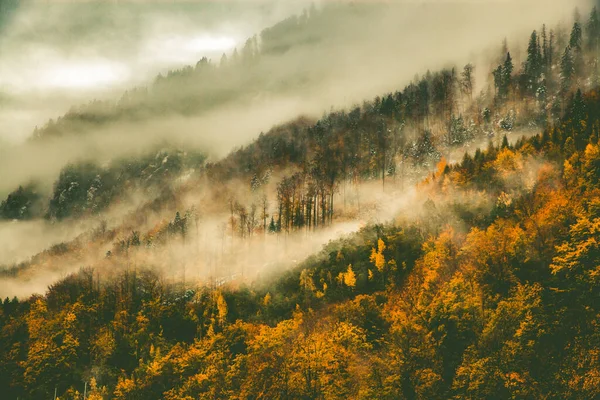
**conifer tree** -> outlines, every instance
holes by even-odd
[[[514,66],[512,58],[510,52],[508,52],[507,55],[506,59],[503,66],[503,70],[502,72],[504,92],[508,94],[512,79],[512,75],[514,68]]]
[[[591,12],[589,20],[587,26],[587,38],[588,50],[593,51],[597,51],[600,38],[600,21],[598,16],[597,7],[594,7]]]
[[[531,35],[527,51],[527,60],[525,66],[525,71],[526,90],[531,95],[535,94],[538,88],[540,78],[542,71],[542,58],[537,32],[533,31]]]
[[[570,47],[567,47],[565,50],[561,60],[561,87],[563,91],[567,91],[570,89],[575,72],[574,62]]]
[[[571,50],[572,54],[574,69],[574,74],[578,77],[583,74],[584,64],[582,49],[582,29],[580,23],[575,22],[572,29],[569,42],[569,46]]]
[[[513,60],[509,51],[503,64],[499,66],[494,70],[493,74],[498,95],[499,99],[507,99],[512,81],[512,75],[514,68]]]

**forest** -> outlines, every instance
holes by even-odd
[[[2,279],[25,281],[41,271],[63,273],[43,294],[6,298],[0,306],[0,386],[6,399],[564,399],[600,399],[600,16],[596,7],[582,13],[577,9],[567,23],[536,27],[520,44],[504,41],[490,56],[489,65],[473,64],[422,72],[406,85],[349,108],[333,108],[318,118],[303,115],[276,126],[218,160],[199,150],[165,144],[145,153],[104,163],[80,162],[65,166],[49,189],[39,182],[24,182],[0,203],[0,220],[65,224],[80,220],[93,221],[92,227],[23,261],[8,263],[0,271]],[[157,78],[150,88],[129,92],[117,103],[91,102],[38,129],[30,141],[51,141],[66,135],[85,135],[90,126],[146,119],[157,113],[198,114],[220,102],[244,102],[251,93],[238,94],[231,89],[247,78],[260,91],[265,58],[324,40],[319,29],[340,8],[313,8],[263,31],[217,65],[208,60]],[[312,240],[319,245],[292,256],[290,251]],[[348,222],[357,222],[358,229],[336,233]],[[305,76],[285,89],[298,90]],[[173,99],[166,110],[160,99]],[[271,261],[276,253],[289,260]],[[124,207],[115,221],[109,216]]]

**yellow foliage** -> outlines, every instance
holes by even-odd
[[[112,333],[107,327],[103,327],[99,329],[99,330],[95,339],[92,344],[92,352],[94,359],[98,362],[107,359],[112,353],[115,347],[116,342]]]
[[[115,399],[129,399],[129,394],[135,391],[136,387],[135,381],[133,379],[120,377],[116,386],[114,394],[115,394]]]
[[[367,340],[366,334],[364,330],[348,322],[337,322],[331,334],[331,340],[335,343],[341,345],[347,349],[360,349],[358,348],[368,349],[372,347]]]
[[[451,272],[452,260],[455,256],[457,252],[456,246],[454,243],[454,232],[452,228],[448,228],[440,234],[438,238],[431,240],[424,245],[424,250],[425,254],[419,262],[422,276],[422,289],[424,293],[436,288],[438,283],[445,277],[447,278]]]
[[[356,277],[351,264],[349,264],[346,273],[344,273],[343,281],[346,286],[354,288],[356,284]]]
[[[385,257],[383,251],[387,248],[384,242],[380,237],[378,240],[378,249],[373,248],[371,253],[370,260],[373,264],[378,270],[379,272],[383,272],[385,265]]]
[[[222,325],[226,322],[227,315],[228,313],[228,309],[227,304],[221,292],[219,292],[221,291],[217,292],[216,301],[218,313],[218,316],[219,324]]]
[[[564,169],[563,176],[566,182],[571,185],[576,183],[576,172],[573,166],[569,161],[570,160],[565,160],[564,165]]]
[[[522,168],[522,160],[520,154],[516,154],[508,148],[504,148],[499,152],[497,157],[494,163],[494,165],[499,171],[504,172],[516,171]]]
[[[96,380],[93,376],[90,380],[90,382],[86,398],[86,400],[102,400],[107,397],[108,392],[106,388],[107,387],[98,388]]]
[[[263,305],[265,306],[269,306],[271,304],[272,298],[270,294],[271,293],[267,293],[263,299]]]
[[[314,291],[317,289],[316,288],[313,281],[313,272],[307,269],[305,269],[301,272],[300,279],[300,286],[306,291]]]

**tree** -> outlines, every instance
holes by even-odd
[[[273,217],[272,215],[270,220],[269,227],[268,229],[269,233],[276,233],[278,230],[278,228]]]
[[[542,55],[540,52],[540,45],[536,30],[534,30],[531,35],[527,51],[527,59],[525,65],[525,77],[527,84],[527,91],[530,95],[534,95],[537,91],[542,71]]]
[[[587,26],[587,33],[588,41],[587,46],[589,50],[597,53],[600,39],[600,20],[598,14],[597,8],[598,7],[594,6],[590,14],[589,20]]]
[[[61,392],[65,390],[73,379],[73,375],[77,369],[79,359],[77,350],[80,344],[77,334],[79,332],[77,319],[82,307],[79,303],[65,306],[57,316],[49,313],[46,302],[42,299],[35,299],[33,303],[31,309],[26,317],[28,327],[30,344],[24,364],[23,380],[32,389],[31,397],[35,398],[50,397],[56,387],[60,386]]]
[[[371,250],[370,261],[377,269],[382,276],[383,282],[385,285],[386,281],[386,261],[385,256],[383,253],[386,248],[385,242],[380,237],[377,242],[377,248],[372,248]]]
[[[564,92],[566,92],[570,90],[575,73],[575,69],[574,62],[572,54],[570,47],[567,47],[562,57],[561,62],[561,87]]]
[[[505,59],[504,63],[496,68],[493,73],[494,78],[498,96],[502,100],[507,99],[511,86],[512,82],[512,75],[514,68],[513,61],[510,52],[508,52]]]
[[[467,142],[473,138],[473,132],[465,126],[464,120],[462,116],[456,117],[452,116],[449,124],[449,128],[448,133],[446,136],[446,141],[447,145],[452,146],[461,145]]]
[[[512,58],[510,52],[509,52],[503,65],[502,73],[504,88],[505,93],[508,94],[512,79],[512,75],[514,68],[514,66]]]
[[[441,155],[439,151],[436,147],[433,142],[433,136],[430,130],[425,130],[418,136],[417,141],[413,144],[412,153],[415,164],[423,166],[434,165],[438,162],[441,157]]]
[[[497,307],[492,312],[476,343],[466,349],[461,364],[457,369],[453,385],[453,390],[464,394],[466,398],[535,398],[545,397],[540,392],[541,381],[535,379],[540,375],[534,373],[536,365],[544,365],[544,346],[540,340],[547,328],[545,322],[546,316],[543,312],[542,289],[539,285],[518,285],[509,297],[499,302]]]
[[[465,65],[461,74],[461,80],[460,82],[462,91],[471,101],[473,97],[474,84],[475,86],[474,69],[475,68],[471,63]]]
[[[227,320],[228,308],[227,303],[221,291],[215,291],[215,299],[217,310],[217,319],[220,327],[223,327]]]
[[[7,199],[0,203],[0,219],[28,219],[39,215],[42,208],[40,202],[42,197],[37,192],[33,186],[24,187],[20,186],[15,192],[8,195]]]
[[[343,282],[347,287],[354,288],[356,284],[356,276],[352,268],[352,264],[349,264],[346,272],[344,273],[340,273]]]
[[[548,61],[549,45],[549,44],[547,32],[545,23],[544,25],[543,23],[541,34],[541,61],[544,68],[544,70],[546,73],[549,65]]]
[[[187,222],[186,218],[182,218],[179,211],[177,211],[174,219],[172,223],[173,233],[180,235],[185,241],[185,237],[187,232]]]
[[[548,47],[546,57],[545,55],[547,67],[550,69],[552,68],[554,61],[554,57],[555,47],[554,49],[555,41],[555,34],[553,30],[552,31],[551,29],[548,43]]]
[[[569,41],[569,47],[575,51],[576,52],[581,52],[582,48],[582,30],[580,24],[577,22],[575,22],[572,28]]]
[[[569,42],[569,47],[572,52],[574,67],[575,74],[579,77],[583,74],[584,63],[582,49],[582,31],[580,23],[575,22],[572,29]]]
[[[585,128],[587,117],[585,99],[584,101],[583,94],[579,88],[574,94],[570,108],[568,111],[567,115],[570,119],[570,124],[573,129],[573,136],[577,149],[581,150],[585,149],[588,141],[588,137],[586,134]]]
[[[261,201],[261,216],[263,220],[263,234],[267,234],[267,218],[269,217],[268,210],[269,204],[268,199],[266,194],[263,194]],[[271,223],[274,223],[273,218],[271,218]],[[270,225],[269,228],[270,230]]]
[[[499,65],[492,73],[493,77],[496,91],[496,93],[500,98],[503,88],[503,70],[502,65]]]

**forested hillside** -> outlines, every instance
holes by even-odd
[[[353,7],[337,6],[333,3],[318,10],[314,5],[299,15],[294,15],[274,25],[247,39],[243,45],[228,55],[224,53],[219,60],[210,60],[204,57],[195,64],[158,75],[149,86],[135,88],[124,93],[118,101],[98,100],[73,108],[63,116],[49,122],[35,130],[33,138],[39,140],[64,135],[85,133],[93,128],[128,121],[151,120],[170,115],[194,116],[230,103],[239,103],[249,105],[254,98],[286,93],[299,93],[308,85],[316,84],[328,78],[326,63],[315,62],[294,66],[294,73],[289,75],[287,71],[277,71],[273,67],[281,56],[291,66],[305,56],[304,51],[307,46],[311,46],[312,56],[319,56],[329,48],[341,45],[349,40],[347,36],[353,23],[367,14],[375,14],[383,12],[380,8],[357,4]],[[272,76],[275,72],[281,76]]]
[[[599,95],[594,91],[575,97],[563,119],[555,127],[515,145],[494,146],[455,165],[444,165],[421,186],[430,196],[416,221],[397,220],[393,223],[363,228],[359,233],[333,243],[292,271],[253,286],[229,286],[188,289],[165,284],[158,274],[142,269],[119,273],[108,281],[98,282],[93,270],[84,270],[52,286],[45,296],[36,296],[23,302],[5,300],[2,310],[3,387],[10,387],[11,393],[38,397],[51,396],[54,387],[60,387],[64,398],[81,397],[82,381],[90,382],[88,396],[124,398],[336,398],[344,396],[367,398],[541,398],[594,398],[599,395],[598,266],[598,223],[599,162],[598,131],[591,128],[600,122]],[[476,207],[473,197],[491,206]],[[576,146],[573,136],[582,139]]]
[[[70,271],[42,295],[4,300],[0,308],[0,383],[6,398],[114,399],[508,399],[600,399],[600,125],[600,19],[595,8],[584,19],[577,11],[568,26],[540,27],[530,34],[523,52],[505,42],[489,65],[470,65],[424,73],[401,90],[389,92],[349,109],[333,110],[317,120],[305,116],[276,127],[222,159],[209,161],[203,153],[167,147],[152,154],[103,164],[77,163],[64,169],[47,198],[35,183],[18,188],[0,206],[0,218],[30,222],[42,218],[56,225],[87,218],[97,220],[97,227],[2,271],[2,278],[26,281],[40,271]],[[318,24],[317,10],[263,32],[261,53],[289,51],[278,29],[315,41],[303,24]],[[275,253],[291,258],[289,250],[352,221],[361,227],[325,244],[318,253],[274,265]],[[81,123],[83,113],[42,129],[36,140],[45,140]],[[136,204],[109,221],[111,213],[129,201]],[[107,112],[113,120],[121,105]]]

